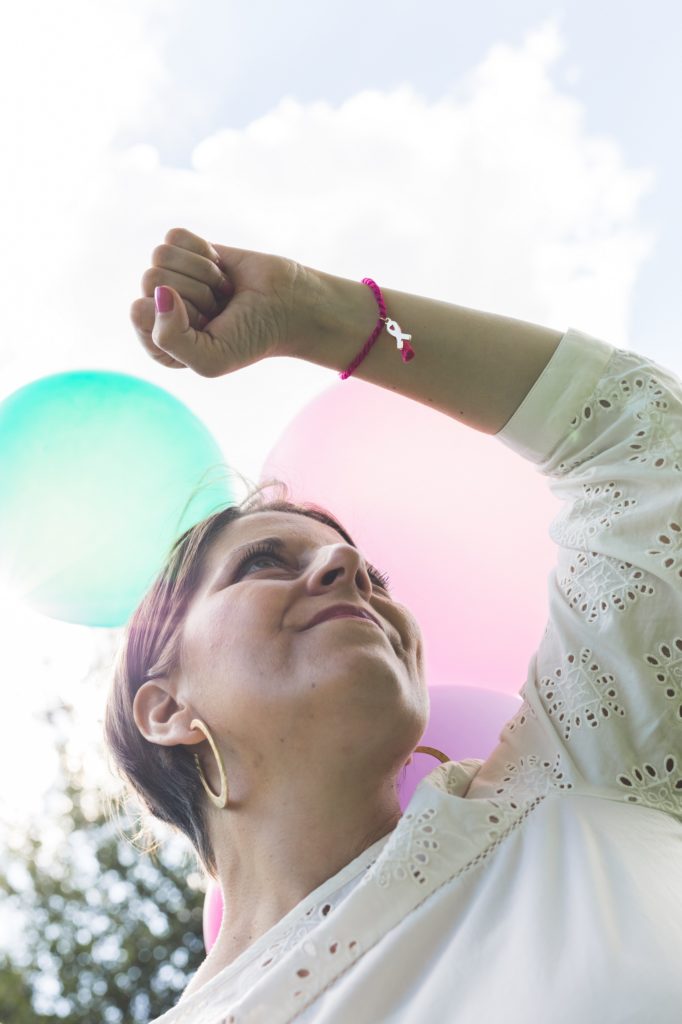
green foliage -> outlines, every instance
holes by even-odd
[[[65,740],[57,739],[60,772],[48,795],[50,811],[27,823],[2,855],[0,866],[0,900],[4,913],[11,907],[22,923],[13,952],[0,954],[0,1024],[135,1024],[155,1018],[173,1006],[206,955],[201,933],[205,886],[191,851],[183,843],[166,843],[151,857],[140,854],[126,836],[133,835],[135,823],[125,816],[112,821],[105,796],[86,787],[81,763],[76,764]]]

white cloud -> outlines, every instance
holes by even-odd
[[[1,270],[12,297],[0,346],[7,390],[35,377],[76,367],[99,367],[137,373],[170,388],[233,438],[232,425],[253,418],[253,382],[263,400],[280,411],[273,432],[265,425],[231,453],[241,471],[255,473],[270,442],[309,393],[329,384],[329,372],[314,367],[261,364],[213,387],[188,371],[172,374],[156,366],[139,347],[127,315],[153,251],[171,226],[184,226],[217,242],[288,255],[325,271],[359,279],[368,274],[384,285],[563,328],[574,325],[626,345],[631,284],[655,241],[637,222],[638,203],[654,181],[653,170],[627,168],[615,142],[588,134],[581,105],[554,85],[551,72],[564,47],[554,19],[527,35],[522,45],[495,44],[481,63],[442,100],[430,104],[408,83],[390,92],[363,91],[335,107],[324,101],[304,104],[290,96],[242,130],[218,128],[193,149],[190,170],[164,167],[154,146],[139,144],[120,150],[114,141],[157,109],[162,90],[172,119],[173,94],[148,30],[156,5],[124,5],[113,11],[73,0],[58,12],[46,6],[41,31],[31,36],[35,60],[22,74],[27,90],[9,121],[20,139],[14,166],[16,200],[7,209],[9,247]],[[19,71],[17,60],[3,72],[7,83]],[[37,15],[35,2],[27,6],[26,25]],[[296,387],[296,395],[283,395],[282,383]],[[234,421],[224,419],[228,398]]]
[[[427,102],[409,82],[390,92],[363,91],[336,107],[324,101],[305,104],[290,96],[242,130],[218,128],[194,148],[190,170],[165,167],[153,145],[117,146],[117,140],[160,113],[158,95],[167,96],[165,116],[173,118],[171,70],[162,65],[149,24],[160,3],[117,3],[115,7],[73,0],[54,6],[32,1],[13,7],[14,35],[5,34],[0,55],[0,89],[14,100],[3,111],[3,136],[13,140],[13,159],[2,166],[3,232],[8,243],[0,251],[0,267],[5,293],[0,351],[4,394],[37,377],[70,369],[99,368],[137,374],[173,391],[205,420],[238,470],[256,479],[263,459],[295,411],[334,380],[328,370],[292,361],[265,362],[217,382],[159,368],[140,347],[127,316],[154,248],[171,227],[183,226],[216,242],[286,255],[327,272],[359,279],[368,274],[382,285],[562,328],[574,326],[627,346],[630,289],[655,240],[638,223],[638,203],[655,181],[652,169],[627,167],[616,142],[589,135],[582,106],[556,86],[551,74],[563,47],[557,24],[550,20],[516,46],[497,44],[471,74],[437,102]],[[8,628],[3,672],[20,673],[27,645],[39,645],[35,617],[29,617],[32,631]],[[64,626],[64,654],[74,642],[74,627]],[[53,650],[58,646],[54,624],[46,632]],[[18,749],[4,751],[7,769]]]

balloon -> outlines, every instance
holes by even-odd
[[[451,761],[459,761],[471,758],[486,760],[498,744],[500,732],[522,705],[522,699],[518,696],[464,686],[441,684],[429,689],[431,709],[430,719],[419,745],[434,747],[447,755]],[[415,752],[412,762],[398,778],[399,804],[404,812],[419,782],[438,767],[438,761],[431,755]],[[205,898],[203,912],[203,933],[206,952],[214,945],[220,930],[224,908],[221,887],[210,879]]]
[[[434,747],[447,755],[449,760],[460,761],[472,758],[486,760],[498,745],[500,732],[522,705],[523,701],[520,696],[461,685],[437,684],[429,687],[430,709],[429,723],[418,745]],[[399,778],[400,807],[404,811],[420,781],[439,766],[434,756],[421,752],[412,754],[413,759]]]
[[[542,638],[548,615],[547,577],[556,564],[557,551],[549,535],[549,524],[562,506],[534,465],[496,439],[403,396],[355,378],[336,383],[305,406],[288,425],[263,465],[260,483],[273,476],[287,481],[293,501],[316,503],[331,512],[351,534],[363,555],[391,578],[393,598],[409,607],[420,625],[424,639],[426,680],[431,688],[449,682],[515,694],[526,681],[528,662]],[[404,367],[406,376],[418,357]]]
[[[215,943],[221,927],[223,912],[223,904],[222,891],[220,885],[210,879],[205,897],[203,909],[203,934],[205,947],[207,954]]]
[[[58,620],[92,626],[117,627],[125,623],[156,576],[176,536],[225,504],[235,502],[228,481],[205,482],[209,467],[225,465],[222,452],[204,425],[182,402],[159,387],[129,375],[96,371],[77,371],[40,378],[13,392],[0,403],[0,581],[34,609]]]

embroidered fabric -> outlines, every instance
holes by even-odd
[[[550,1015],[555,1024],[570,1024],[578,1019],[678,1021],[682,990],[676,954],[682,943],[682,380],[644,357],[570,328],[538,381],[497,439],[536,464],[564,505],[549,529],[558,547],[557,570],[549,577],[549,619],[539,647],[530,659],[522,706],[500,733],[499,743],[488,759],[442,764],[420,783],[395,830],[320,887],[223,972],[153,1024],[287,1024],[294,1019],[301,1024],[373,1024],[378,1021],[505,1019],[510,1024]]]
[[[550,535],[559,547],[557,569],[549,582],[549,619],[541,645],[531,661],[528,679],[520,693],[525,702],[500,735],[501,743],[477,777],[472,795],[523,788],[594,786],[607,797],[660,810],[682,821],[682,383],[671,372],[633,352],[614,348],[603,374],[569,421],[568,430],[547,456],[541,457],[545,444],[538,438],[539,451],[525,450],[565,504],[550,526]],[[499,439],[517,448],[519,426],[512,440]]]
[[[222,988],[229,982],[233,982],[232,990],[235,997],[240,995],[259,979],[263,972],[278,962],[292,949],[304,942],[306,938],[359,884],[364,873],[373,865],[389,838],[390,834],[381,838],[332,877],[324,882],[295,907],[272,928],[249,947],[231,964],[199,991],[196,1011],[206,1012],[210,1004],[211,990],[219,980]],[[164,1016],[156,1021],[164,1020]]]

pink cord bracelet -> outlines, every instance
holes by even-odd
[[[413,335],[403,333],[398,323],[386,316],[386,309],[382,294],[377,284],[371,278],[366,278],[361,281],[372,289],[379,306],[380,314],[376,327],[363,347],[348,368],[339,374],[340,378],[344,380],[350,376],[366,356],[374,344],[385,324],[388,332],[396,339],[397,349],[401,352],[401,356],[404,363],[411,361],[414,357],[414,352],[409,343]]]

